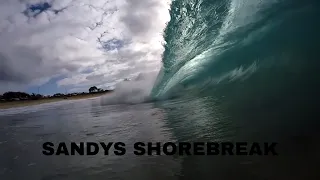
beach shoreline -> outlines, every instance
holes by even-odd
[[[12,101],[0,102],[0,109],[7,109],[19,107],[25,107],[34,105],[45,104],[55,102],[73,100],[88,99],[90,98],[99,97],[107,94],[111,92],[104,92],[102,93],[96,93],[84,94],[80,94],[75,96],[65,97],[58,97],[44,98],[36,100],[28,100]]]

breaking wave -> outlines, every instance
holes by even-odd
[[[318,18],[320,14],[319,1],[315,0],[302,1],[290,0],[174,0],[171,5],[170,15],[171,19],[166,28],[164,37],[166,42],[162,61],[163,65],[161,69],[151,92],[151,97],[155,99],[165,99],[190,95],[212,95],[220,97],[227,96],[236,97],[246,97],[271,96],[277,93],[297,93],[294,95],[319,87],[319,81],[317,81],[319,65],[317,47],[320,29]]]

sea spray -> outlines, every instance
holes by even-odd
[[[136,104],[146,102],[150,100],[150,93],[155,81],[157,74],[157,72],[151,72],[149,73],[141,73],[136,77],[131,80],[126,80],[121,82],[116,85],[114,92],[102,98],[102,104]]]

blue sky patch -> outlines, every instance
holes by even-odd
[[[47,2],[42,2],[44,3],[31,4],[27,5],[27,7],[25,11],[23,11],[23,14],[28,17],[35,17],[42,13],[43,12],[44,12],[51,9],[52,7],[52,5]]]
[[[111,51],[113,50],[122,48],[124,45],[124,41],[117,39],[114,38],[103,42],[102,43],[102,48],[107,51]]]

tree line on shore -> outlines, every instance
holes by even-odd
[[[41,94],[34,94],[36,93],[29,94],[25,92],[17,92],[11,91],[3,93],[5,94],[0,95],[0,101],[6,101],[25,100],[37,100],[47,98],[54,98],[61,97],[65,98],[79,95],[92,94],[96,93],[100,93],[109,92],[113,90],[104,90],[95,86],[93,86],[89,88],[88,92],[83,92],[67,93],[65,94],[61,93],[57,93],[51,96],[50,95],[46,96]]]

